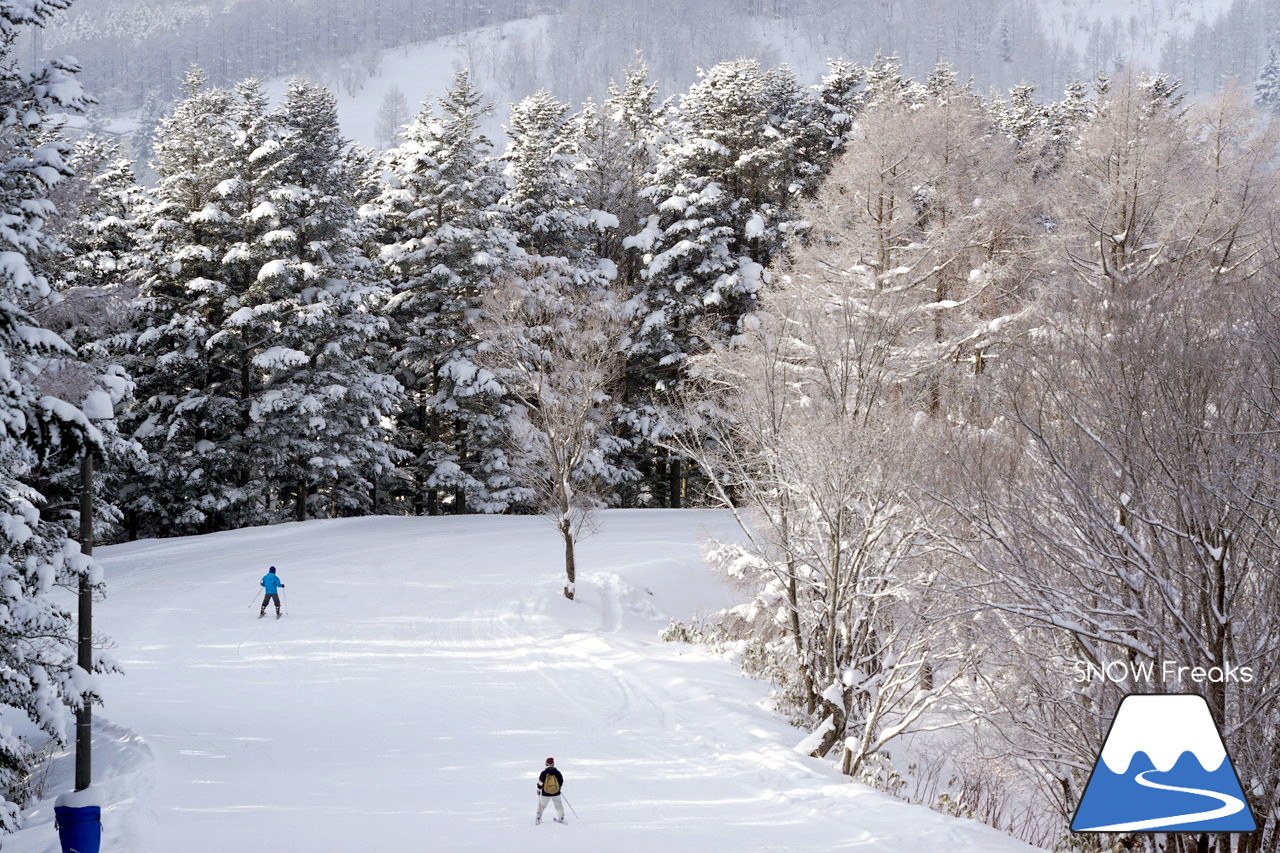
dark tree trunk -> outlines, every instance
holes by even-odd
[[[814,687],[812,672],[806,660],[798,610],[798,591],[794,565],[789,560],[789,572],[787,593],[790,621],[797,661],[803,675],[805,690],[806,711],[810,714],[814,713],[818,699]]]
[[[461,469],[466,470],[468,449],[465,425],[461,417],[456,416],[453,420],[454,448],[457,455],[457,463]],[[465,490],[461,487],[456,487],[455,492],[454,510],[455,514],[463,514],[469,511]]]
[[[668,464],[670,504],[671,508],[682,508],[683,486],[682,466],[680,458],[676,457],[670,460]]]
[[[299,482],[297,487],[295,505],[295,520],[299,522],[306,521],[308,516],[307,509],[307,503],[309,495],[309,485],[305,482]]]
[[[655,478],[654,488],[656,501],[659,506],[669,507],[672,503],[669,491],[670,482],[668,476],[668,467],[669,451],[664,450],[657,458],[653,467]]]
[[[642,453],[639,459],[638,468],[640,474],[640,478],[638,482],[639,487],[636,491],[635,505],[640,506],[643,499],[643,493],[641,490],[645,485],[651,484],[654,469],[652,457],[648,451]],[[650,505],[652,502],[652,494],[650,497]]]
[[[576,592],[575,587],[576,570],[574,540],[571,530],[568,525],[562,524],[560,528],[563,536],[565,547],[565,565],[567,581],[564,591],[564,596],[570,600],[574,600]]]
[[[419,458],[425,457],[429,446],[433,443],[438,433],[438,413],[433,409],[428,415],[424,393],[420,391],[418,396],[417,419],[421,442],[419,450]],[[426,513],[433,517],[439,513],[439,501],[436,488],[429,488],[426,493]],[[423,470],[418,473],[425,479],[430,476],[430,472]],[[438,378],[433,378],[433,387],[438,387]],[[418,499],[421,506],[421,496]]]
[[[811,754],[812,757],[819,758],[825,757],[835,745],[843,736],[846,725],[846,718],[844,709],[824,698],[822,702],[823,708],[832,719],[833,727],[824,734],[819,744]]]

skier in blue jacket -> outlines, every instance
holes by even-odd
[[[278,577],[276,567],[272,566],[259,584],[264,588],[265,594],[260,611],[259,618],[265,616],[266,607],[270,601],[274,603],[277,618],[281,618],[281,602],[277,591],[285,586]]]

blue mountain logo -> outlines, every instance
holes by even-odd
[[[1121,703],[1071,825],[1074,832],[1250,832],[1256,829],[1255,820],[1204,697],[1188,694],[1129,695]]]

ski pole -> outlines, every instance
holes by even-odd
[[[249,607],[252,608],[252,607],[256,602],[257,604],[258,597],[257,599],[257,595],[256,591],[253,599],[252,599],[250,604]]]
[[[564,800],[565,804],[569,806],[570,809],[574,815],[576,819],[581,820],[578,814],[571,804],[563,794],[561,795]]]

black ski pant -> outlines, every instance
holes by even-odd
[[[281,611],[281,605],[278,593],[267,593],[264,598],[260,609],[264,612],[269,602],[273,602],[277,612]]]

